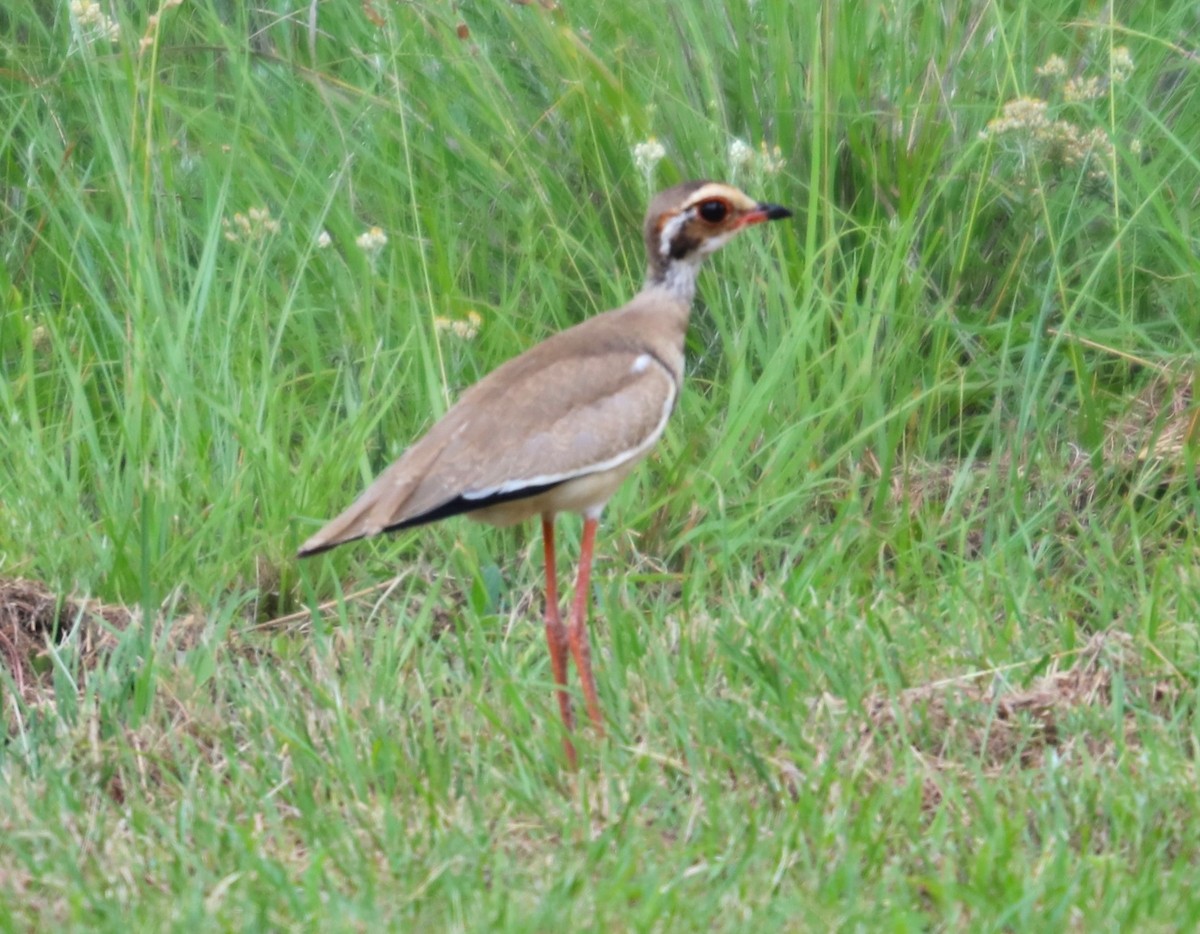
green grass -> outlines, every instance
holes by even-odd
[[[1153,415],[1128,413],[1162,368],[1194,374],[1200,321],[1195,192],[1200,189],[1200,89],[1187,4],[1140,4],[1133,20],[1097,22],[1098,6],[1073,2],[564,4],[326,4],[259,8],[212,0],[163,10],[156,28],[122,3],[118,41],[91,41],[63,4],[0,12],[0,575],[130,608],[97,656],[82,625],[45,642],[32,686],[5,667],[0,682],[8,739],[0,749],[0,923],[5,928],[145,929],[716,930],[1188,930],[1199,922],[1195,683],[1200,666],[1200,542],[1194,437],[1145,459],[1140,429],[1186,428],[1195,413],[1186,380]],[[298,563],[293,552],[477,377],[542,337],[631,296],[645,268],[638,226],[651,191],[697,175],[725,178],[796,211],[795,221],[750,232],[709,262],[692,322],[688,386],[662,444],[608,506],[594,578],[593,645],[610,736],[580,735],[580,772],[566,772],[540,621],[541,549],[534,527],[497,531],[456,520]],[[1006,133],[988,124],[1022,96],[1049,102],[1041,128]],[[645,174],[632,149],[654,136],[668,157]],[[730,165],[735,138],[781,157]],[[471,341],[437,325],[475,312],[483,323]],[[1069,79],[1101,78],[1098,97],[1068,101]],[[389,240],[373,258],[355,240],[376,225]],[[561,566],[577,553],[578,527],[562,522]],[[1066,60],[1067,76],[1037,74],[1052,54]]]

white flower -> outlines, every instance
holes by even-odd
[[[728,146],[728,158],[731,165],[735,170],[749,166],[754,161],[755,155],[753,148],[744,140],[736,137]]]
[[[440,333],[448,331],[461,340],[471,340],[476,337],[482,322],[481,316],[475,311],[471,309],[464,319],[451,319],[444,316],[436,316],[433,322],[436,331]]]
[[[1105,90],[1104,83],[1100,77],[1096,76],[1084,77],[1067,79],[1063,87],[1064,101],[1075,103],[1096,99],[1103,95]]]
[[[981,138],[1017,131],[1038,130],[1049,126],[1048,107],[1046,102],[1036,98],[1024,97],[1007,102],[1003,108],[1002,116],[989,121],[986,131],[980,134]]]
[[[1034,70],[1036,74],[1043,77],[1061,77],[1066,75],[1067,71],[1067,63],[1061,56],[1055,55],[1051,55],[1044,64]]]
[[[649,180],[657,165],[666,156],[666,151],[662,144],[654,137],[650,137],[646,141],[636,144],[633,148],[632,152],[635,165],[642,174]]]
[[[322,229],[316,238],[315,244],[318,249],[324,249],[329,247],[332,243],[332,239],[327,230]]]
[[[118,21],[106,15],[95,0],[73,0],[69,5],[69,11],[75,22],[77,38],[80,43],[91,45],[98,41],[104,40],[115,42],[119,39],[120,27]]]
[[[251,208],[244,214],[240,212],[234,214],[232,220],[227,218],[222,220],[225,239],[230,242],[259,242],[280,231],[281,227],[280,223],[271,217],[270,208]]]
[[[466,318],[461,320],[455,321],[452,326],[453,332],[460,338],[464,340],[470,340],[477,336],[482,320],[480,315],[472,309],[467,314]]]
[[[373,226],[356,238],[356,244],[361,249],[372,259],[377,257],[389,240],[383,230],[377,226]]]
[[[253,227],[261,231],[261,236],[273,233],[278,233],[280,229],[280,225],[278,221],[274,220],[271,216],[269,208],[264,207],[262,208],[250,208],[247,213],[250,221]]]
[[[762,171],[769,176],[777,174],[787,165],[781,149],[778,145],[768,148],[765,140],[760,143],[760,163]]]
[[[780,146],[768,147],[765,140],[761,141],[757,152],[751,145],[741,138],[734,138],[728,146],[727,155],[732,171],[735,175],[742,170],[755,169],[762,174],[769,175],[777,174],[786,165]]]
[[[1119,46],[1112,49],[1110,55],[1110,70],[1113,82],[1121,83],[1128,79],[1135,66],[1129,49],[1124,46]]]

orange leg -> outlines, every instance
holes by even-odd
[[[584,523],[579,566],[569,632],[570,647],[578,669],[589,716],[599,733],[605,733],[590,658],[590,650],[586,624],[593,548],[598,526],[598,518],[586,515]]]
[[[577,764],[576,753],[570,737],[574,727],[574,720],[571,701],[566,684],[568,633],[559,614],[556,573],[553,514],[542,514],[542,524],[546,578],[545,626],[554,679],[557,686],[558,703],[565,730],[563,739],[564,749],[569,765],[573,770]]]

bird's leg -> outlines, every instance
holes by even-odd
[[[551,660],[553,676],[557,686],[557,696],[565,731],[563,739],[564,749],[571,769],[576,768],[576,753],[570,737],[574,727],[574,718],[566,681],[568,634],[559,613],[556,572],[553,513],[542,514],[542,524],[546,578],[545,629]]]
[[[589,716],[598,732],[603,734],[604,730],[590,658],[589,640],[586,626],[593,548],[598,526],[598,516],[587,514],[585,518],[581,545],[580,560],[569,630],[570,647],[578,669]]]

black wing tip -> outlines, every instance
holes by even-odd
[[[369,533],[360,533],[330,541],[310,546],[306,544],[300,547],[296,553],[297,559],[304,559],[317,556],[332,550],[340,546],[368,538],[373,538],[386,533],[395,533],[411,527],[433,521],[444,516],[427,514],[420,517],[403,521]]]
[[[539,495],[559,485],[560,481],[542,485],[532,486],[476,499],[458,496],[417,516],[406,519],[368,534],[360,534],[311,546],[303,546],[295,553],[298,559],[313,557],[350,542],[387,533],[393,533],[463,514],[485,509],[491,506]]]

